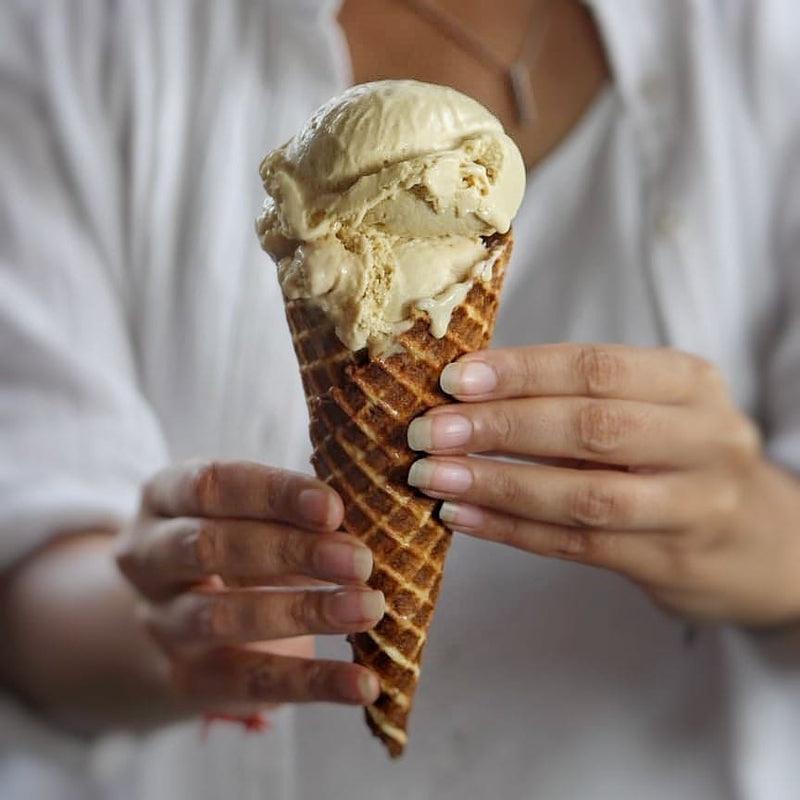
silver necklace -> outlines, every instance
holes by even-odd
[[[538,116],[536,100],[531,81],[531,73],[541,52],[552,16],[552,12],[560,0],[549,0],[535,5],[521,48],[516,58],[510,63],[503,59],[477,35],[462,24],[459,19],[436,5],[432,0],[396,0],[406,7],[483,65],[497,71],[507,82],[512,94],[519,123],[525,126],[533,124]]]

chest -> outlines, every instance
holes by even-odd
[[[506,285],[495,344],[500,346],[559,341],[618,342],[639,346],[670,346],[710,359],[722,370],[736,403],[751,414],[759,414],[761,375],[778,295],[775,275],[763,255],[769,251],[768,205],[757,184],[748,182],[746,162],[758,156],[755,143],[708,136],[708,154],[697,144],[709,133],[677,127],[672,131],[669,150],[659,167],[665,179],[651,182],[641,144],[643,131],[625,111],[620,94],[610,89],[592,108],[568,142],[529,177],[527,195],[515,222],[516,249]],[[653,142],[663,133],[654,127]]]
[[[188,51],[168,39],[151,45],[160,48],[159,74],[141,74],[132,61],[132,115],[130,169],[129,303],[143,387],[166,427],[175,455],[226,454],[283,460],[289,452],[300,467],[307,451],[304,403],[272,265],[258,247],[251,224],[263,197],[256,170],[263,154],[289,136],[317,105],[345,86],[348,68],[332,27],[291,25],[291,20],[270,16],[271,4],[242,4],[261,11],[256,21],[211,25],[231,39],[212,48],[201,46],[211,31],[189,38]],[[625,107],[606,100],[591,104],[564,142],[530,173],[528,194],[515,226],[517,248],[502,307],[496,343],[502,345],[561,340],[621,341],[641,345],[666,344],[698,353],[721,365],[741,406],[752,410],[757,403],[759,344],[775,292],[768,270],[752,270],[766,247],[761,196],[741,185],[752,146],[715,132],[688,107],[672,115],[684,125],[665,131],[654,112],[649,130],[631,119]],[[193,25],[189,2],[184,23]],[[238,52],[235,62],[224,54]]]

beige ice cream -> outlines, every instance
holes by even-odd
[[[297,135],[263,159],[260,172],[268,197],[256,225],[262,245],[277,261],[280,282],[287,299],[313,298],[333,322],[340,341],[353,351],[369,346],[372,353],[385,352],[416,306],[428,312],[434,337],[445,334],[451,309],[464,298],[472,280],[486,270],[487,251],[482,237],[507,231],[522,198],[526,173],[520,153],[497,119],[477,102],[451,88],[412,81],[384,81],[355,86],[319,109]]]

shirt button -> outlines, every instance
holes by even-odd
[[[683,226],[683,216],[680,210],[676,207],[669,207],[657,220],[655,226],[655,231],[661,238],[671,238],[679,234]]]
[[[666,93],[666,82],[661,74],[653,72],[648,74],[644,77],[640,86],[641,93],[645,101],[653,105],[658,104],[664,100]]]

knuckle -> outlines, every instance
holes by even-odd
[[[286,699],[281,697],[280,682],[275,666],[271,658],[266,658],[250,668],[247,675],[245,692],[248,698],[256,700]]]
[[[705,394],[712,393],[722,393],[726,392],[726,382],[721,372],[713,363],[706,359],[694,355],[692,358],[694,384]]]
[[[735,466],[748,464],[760,456],[762,441],[760,431],[753,422],[737,413],[732,421],[728,422],[723,438],[723,449],[726,459]]]
[[[299,592],[291,597],[287,606],[286,613],[287,618],[293,630],[305,632],[309,626],[309,621],[316,616],[318,618],[323,616],[323,593],[319,593]]]
[[[266,479],[264,488],[265,494],[266,512],[267,516],[281,516],[283,511],[289,508],[291,504],[291,498],[293,490],[293,479],[290,475],[279,470],[272,470]]]
[[[622,382],[623,364],[619,357],[600,347],[588,345],[579,348],[575,361],[575,369],[580,383],[588,396],[599,397],[604,397],[614,393]]]
[[[188,547],[190,561],[195,564],[204,573],[211,573],[220,568],[223,561],[222,546],[223,538],[220,534],[219,526],[211,520],[204,519],[197,523],[190,524],[189,530],[184,533],[183,546]]]
[[[551,555],[567,560],[582,561],[587,561],[592,551],[591,538],[586,530],[564,528],[554,532],[551,547]]]
[[[221,498],[221,481],[222,466],[220,462],[211,461],[203,464],[194,471],[191,478],[191,495],[200,509],[219,507]]]
[[[531,350],[526,350],[521,351],[521,357],[507,365],[507,372],[511,375],[522,393],[534,392],[539,387],[542,373],[542,365]]]
[[[521,486],[515,477],[500,464],[497,468],[491,471],[491,476],[489,480],[489,491],[494,502],[506,509],[515,507],[519,502],[523,491]]]
[[[599,528],[606,527],[621,521],[621,501],[618,495],[608,487],[596,484],[584,484],[577,489],[570,498],[568,510],[569,524],[586,528]]]
[[[488,415],[484,423],[492,443],[501,444],[506,444],[512,441],[516,435],[516,425],[514,419],[507,409],[501,406]]]
[[[303,565],[304,558],[301,552],[301,544],[297,537],[285,531],[278,531],[271,537],[272,541],[272,547],[275,570],[281,572],[294,569],[300,569]]]
[[[233,626],[233,613],[229,603],[224,601],[219,597],[201,596],[196,598],[190,609],[189,616],[189,630],[200,637],[214,640],[225,639],[231,635]]]
[[[332,695],[331,686],[331,677],[327,668],[322,662],[312,660],[306,663],[302,678],[302,686],[300,689],[300,693],[312,699],[327,699]]]
[[[607,405],[595,402],[585,403],[580,407],[575,417],[575,433],[579,447],[583,450],[595,454],[603,454],[611,452],[618,447],[629,423],[621,412],[614,410]]]

